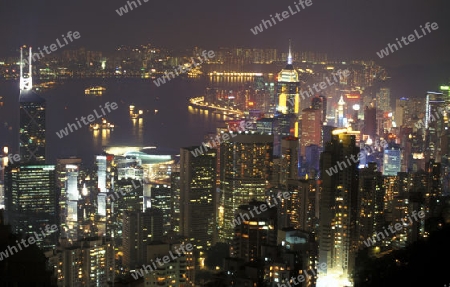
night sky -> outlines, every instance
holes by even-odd
[[[174,49],[198,46],[212,49],[220,46],[237,47],[272,47],[280,49],[286,49],[287,39],[291,38],[296,49],[326,52],[335,57],[358,59],[373,59],[385,66],[392,66],[416,63],[434,64],[444,61],[450,61],[450,18],[448,14],[450,10],[450,1],[384,0],[378,1],[356,0],[313,1],[313,5],[255,36],[249,30],[260,23],[262,19],[269,19],[269,15],[286,10],[289,5],[294,6],[294,1],[245,0],[213,1],[200,0],[190,1],[141,1],[142,5],[122,16],[118,15],[115,10],[127,3],[123,0],[102,1],[82,0],[72,1],[36,0],[2,0],[0,4],[0,56],[9,54],[23,44],[41,47],[53,43],[57,38],[71,30],[80,32],[81,38],[72,43],[73,47],[84,46],[89,49],[110,50],[121,44],[134,44],[149,43]],[[440,28],[380,61],[375,53],[390,43],[393,43],[396,37],[407,36],[427,22],[437,22]]]

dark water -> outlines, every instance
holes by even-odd
[[[53,165],[58,157],[75,156],[81,157],[86,165],[91,165],[94,160],[94,155],[101,153],[104,146],[154,146],[177,150],[181,147],[201,144],[204,134],[208,132],[215,132],[215,128],[223,124],[223,118],[206,111],[189,108],[188,103],[188,98],[203,95],[209,80],[179,79],[171,81],[159,87],[155,86],[152,81],[140,79],[109,79],[69,80],[50,90],[41,92],[40,95],[47,100],[47,161]],[[18,82],[0,82],[0,94],[3,98],[5,104],[0,109],[0,146],[16,147],[17,143],[18,109],[19,109],[18,98],[19,93]],[[106,114],[105,118],[116,125],[114,132],[102,131],[94,132],[82,123],[81,128],[60,139],[55,132],[67,127],[67,123],[76,123],[75,119],[92,114],[95,109],[101,115],[99,105],[103,106],[108,101],[117,103],[119,108]],[[102,85],[108,90],[100,97],[84,95],[84,89],[92,85]],[[144,111],[143,119],[133,121],[129,115],[129,108],[131,104]],[[17,153],[17,148],[10,148],[10,153]]]

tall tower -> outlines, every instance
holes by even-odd
[[[321,131],[322,123],[322,115],[321,110],[311,108],[303,109],[301,125],[302,126],[301,131],[301,155],[304,156],[306,155],[306,147],[313,144],[318,146],[322,146],[322,135]]]
[[[46,160],[46,140],[45,136],[46,130],[46,101],[38,95],[33,90],[21,90],[19,98],[20,104],[20,114],[19,147],[21,162],[27,164],[44,164]]]
[[[390,105],[390,89],[388,88],[380,88],[380,90],[376,95],[376,97],[377,109],[386,112],[390,112],[392,109]]]
[[[40,228],[44,229],[46,225],[50,226],[54,224],[58,224],[56,186],[55,188],[56,173],[54,165],[21,165],[17,167],[13,166],[8,166],[5,173],[6,201],[6,215],[14,233],[22,233],[25,237],[34,236],[34,232],[39,232]],[[54,233],[49,236],[44,238],[36,243],[38,247],[46,250],[51,249],[56,246],[57,233]]]
[[[200,155],[194,156],[193,153],[195,147],[190,148],[181,148],[180,153],[180,190],[181,234],[187,238],[201,249],[206,249],[213,245],[213,236],[216,231],[215,213],[216,207],[215,201],[216,195],[216,172],[217,150],[211,149]]]
[[[23,53],[23,49],[25,46],[20,48],[20,91],[25,90],[32,90],[32,49],[33,48],[29,47],[28,61],[24,60]],[[23,72],[24,65],[26,62],[28,66],[28,72],[26,76]]]
[[[269,135],[251,134],[231,134],[232,138],[222,143],[220,147],[221,153],[221,179],[220,181],[222,194],[221,205],[219,208],[219,214],[220,240],[223,242],[229,242],[233,239],[234,233],[234,229],[231,224],[234,218],[235,212],[241,205],[246,204],[254,199],[258,201],[264,201],[266,197],[266,190],[268,183],[272,176],[273,146],[273,136]]]
[[[345,126],[344,117],[344,110],[345,102],[342,95],[338,103],[337,117],[337,127],[343,127]]]
[[[32,90],[32,50],[30,46],[29,50],[28,61],[24,60],[23,47],[21,47],[20,78],[20,91],[19,100],[20,104],[19,127],[19,148],[21,163],[44,164],[46,159],[46,141],[45,137],[46,129],[46,101]],[[24,67],[26,63],[28,66],[28,73],[24,73]]]
[[[300,86],[299,77],[297,72],[294,68],[292,62],[291,46],[289,43],[289,52],[287,60],[287,66],[278,73],[277,82],[276,109],[277,113],[288,114],[294,114],[299,115],[300,111],[300,107],[299,86]],[[299,136],[295,134],[294,136]]]
[[[327,276],[339,276],[341,280],[346,280],[351,273],[353,262],[353,252],[357,246],[356,221],[357,213],[358,165],[357,156],[360,150],[356,145],[356,136],[334,130],[331,141],[326,143],[325,147],[320,159],[321,179],[320,190],[321,188],[319,227],[319,263],[327,263]]]
[[[383,177],[381,172],[377,171],[377,164],[373,162],[370,162],[367,168],[361,169],[359,177],[358,200],[358,216],[357,218],[358,226],[357,230],[358,234],[359,246],[364,247],[363,242],[365,240],[369,237],[373,237],[373,235],[383,231],[382,227],[383,227],[385,218],[384,213],[385,208],[384,207],[385,188],[383,184]],[[379,246],[383,243],[380,241],[375,243]]]

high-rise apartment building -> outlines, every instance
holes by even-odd
[[[356,225],[357,211],[358,167],[357,157],[359,150],[356,144],[356,136],[335,130],[331,141],[326,143],[320,161],[321,176],[320,195],[319,248],[319,262],[327,264],[327,274],[338,274],[346,279],[350,275],[353,267],[353,253],[357,247]]]
[[[220,147],[221,151],[221,180],[220,178],[222,196],[221,201],[222,205],[219,208],[219,232],[220,240],[226,242],[233,238],[234,231],[230,223],[234,218],[234,214],[236,210],[240,205],[249,203],[252,199],[260,201],[264,201],[266,194],[266,189],[271,178],[272,174],[273,146],[273,136],[253,133],[243,133],[241,134],[232,134],[230,139],[222,143]]]
[[[378,172],[376,163],[370,162],[366,168],[360,170],[358,196],[358,212],[357,223],[359,243],[359,247],[365,247],[362,242],[372,237],[379,232],[383,232],[382,228],[385,222],[384,209],[384,203],[385,191],[382,173]],[[376,245],[383,244],[379,240]]]
[[[63,241],[61,245],[57,249],[54,255],[48,259],[52,263],[58,282],[58,286],[89,286],[100,287],[107,286],[114,281],[115,263],[114,250],[113,243],[103,238],[89,238],[81,240],[74,245],[68,243]]]

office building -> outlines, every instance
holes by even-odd
[[[17,166],[8,166],[6,169],[5,180],[6,194],[6,208],[7,222],[11,225],[13,233],[19,233],[25,236],[34,236],[34,232],[39,232],[40,228],[45,228],[46,225],[51,225],[56,224],[59,230],[59,224],[57,210],[57,198],[55,182],[56,174],[54,165],[21,165]],[[41,241],[37,241],[37,245],[43,249],[52,249],[56,244],[59,232],[55,232]]]
[[[285,68],[281,70],[278,74],[277,90],[276,99],[276,112],[284,114],[294,114],[298,117],[301,109],[300,103],[299,88],[300,85],[299,78],[297,71],[293,68],[292,55],[289,46],[289,53],[287,59],[287,64]]]
[[[390,89],[388,88],[380,88],[379,92],[376,95],[376,102],[377,106],[375,107],[379,110],[381,110],[384,112],[390,112],[392,109],[390,105]]]
[[[220,240],[225,242],[233,238],[234,231],[230,224],[234,218],[234,213],[239,206],[247,203],[254,199],[258,201],[264,201],[266,194],[266,190],[268,183],[272,176],[273,146],[273,136],[252,133],[246,134],[232,134],[230,139],[222,143],[220,147],[221,151],[221,176],[220,180],[222,196],[219,211],[219,232]]]
[[[383,176],[393,176],[397,175],[397,173],[401,171],[401,153],[400,146],[396,144],[392,143],[390,143],[387,148],[384,149],[383,160],[383,164],[382,168],[383,172]]]
[[[322,136],[321,132],[322,122],[321,110],[309,108],[304,109],[301,117],[301,135],[300,139],[301,149],[301,155],[304,156],[306,155],[306,146],[313,145],[322,146],[322,141],[321,143]]]
[[[127,270],[132,270],[146,262],[147,258],[147,245],[153,241],[161,240],[163,235],[163,212],[156,208],[146,209],[146,212],[134,211],[124,211],[123,216],[122,246],[123,248],[123,267]]]
[[[208,249],[213,243],[213,234],[217,232],[215,219],[216,217],[216,173],[217,151],[213,149],[205,151],[204,153],[196,156],[193,153],[196,147],[180,148],[180,193],[181,235],[189,239],[199,249]]]

